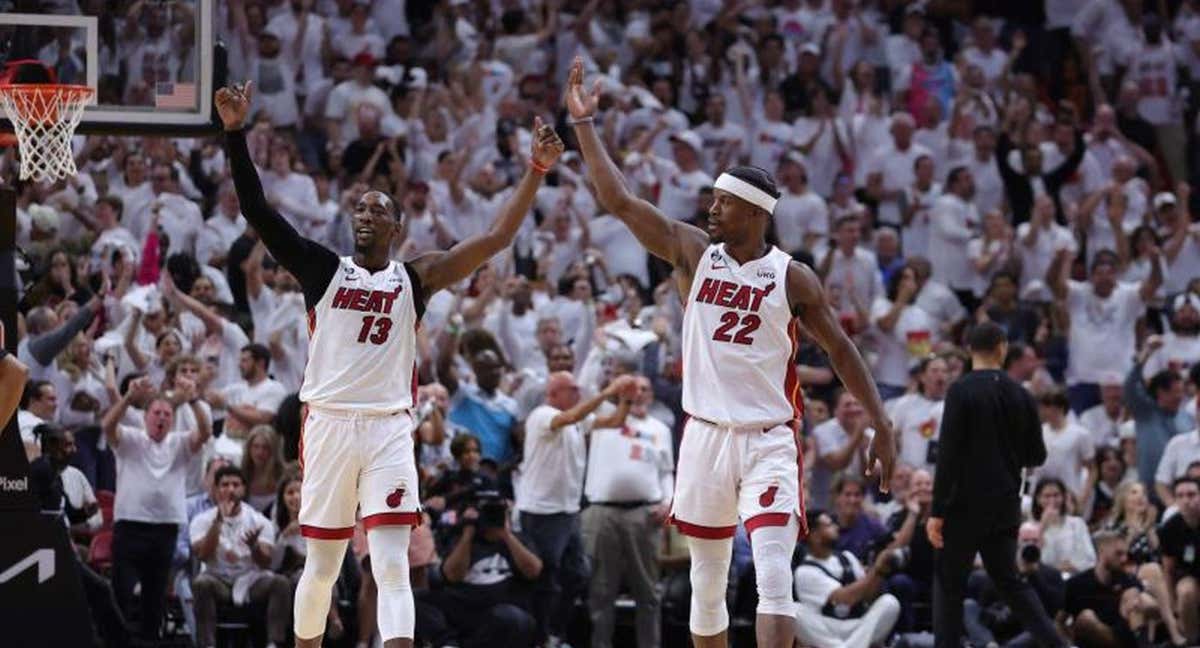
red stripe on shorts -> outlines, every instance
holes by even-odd
[[[330,528],[301,525],[301,535],[308,538],[334,540],[345,539],[349,539],[353,536],[354,530],[354,526],[343,528]]]
[[[792,513],[771,512],[756,515],[744,521],[744,525],[748,534],[752,533],[759,528],[763,527],[780,526],[786,526],[790,520]]]
[[[704,539],[721,539],[733,537],[736,531],[736,525],[717,527],[699,525],[686,522],[672,516],[669,522],[676,526],[682,535]]]
[[[415,527],[420,525],[421,521],[421,516],[419,512],[397,512],[393,513],[380,513],[366,516],[362,518],[362,522],[365,529],[369,529],[381,526],[410,526]]]
[[[301,478],[303,478],[304,466],[304,436],[305,426],[309,413],[309,409],[306,404],[302,404],[301,411],[301,416],[298,446],[299,461],[298,462]]]

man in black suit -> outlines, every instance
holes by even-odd
[[[1066,646],[1030,585],[1018,575],[1015,567],[1017,530],[1021,520],[1020,495],[1023,468],[1039,466],[1047,458],[1034,399],[1001,369],[1007,350],[1006,333],[991,321],[973,328],[967,339],[974,369],[951,386],[945,399],[932,507],[925,529],[935,550],[934,617],[935,646],[958,648],[963,631],[963,602],[967,578],[977,551],[982,557],[985,569],[1015,615],[1042,646]]]
[[[1059,196],[1060,188],[1072,178],[1081,163],[1086,152],[1086,146],[1083,135],[1071,113],[1063,111],[1057,119],[1057,125],[1074,128],[1074,147],[1067,157],[1053,170],[1043,172],[1043,156],[1038,144],[1026,141],[1014,143],[1014,138],[1022,139],[1026,125],[1017,125],[1010,115],[1006,120],[1004,129],[998,139],[995,154],[1009,204],[1012,210],[1014,225],[1019,225],[1030,220],[1035,197],[1039,193],[1047,193],[1055,204],[1057,222],[1065,224],[1066,220]],[[1020,149],[1021,167],[1018,171],[1009,164],[1009,155],[1015,145]]]

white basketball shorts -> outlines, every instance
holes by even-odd
[[[388,414],[362,414],[307,407],[301,429],[300,449],[302,484],[299,520],[302,536],[323,539],[347,539],[352,537],[359,508],[365,529],[385,525],[418,525],[420,521],[418,477],[414,454],[415,421],[407,410]]]
[[[730,428],[689,417],[685,425],[679,455],[671,520],[683,535],[711,539],[733,537],[739,516],[749,533],[762,526],[782,526],[788,524],[791,514],[799,517],[801,532],[805,533],[804,503],[801,487],[801,456],[796,433],[789,425],[779,425],[769,428]]]

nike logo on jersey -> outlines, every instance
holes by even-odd
[[[743,285],[728,281],[712,278],[705,278],[702,283],[696,295],[695,301],[699,303],[706,303],[728,308],[754,312],[759,311],[763,299],[773,291],[777,284],[773,282],[762,288]]]
[[[363,312],[382,313],[391,313],[394,302],[403,287],[398,285],[395,290],[391,291],[370,290],[344,287],[339,287],[332,301],[331,308]]]

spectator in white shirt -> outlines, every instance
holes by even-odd
[[[1052,297],[1046,281],[1046,275],[1056,254],[1064,250],[1072,254],[1077,250],[1077,243],[1071,230],[1055,222],[1055,212],[1053,200],[1047,194],[1040,194],[1034,198],[1032,215],[1029,221],[1019,225],[1016,232],[1016,251],[1021,263],[1021,283],[1019,294],[1023,299],[1034,301],[1049,301]]]
[[[1107,250],[1099,252],[1092,263],[1089,283],[1068,280],[1070,251],[1059,250],[1047,273],[1047,280],[1056,299],[1067,308],[1070,318],[1068,361],[1066,379],[1072,411],[1081,412],[1099,402],[1098,378],[1107,370],[1128,373],[1133,364],[1131,350],[1136,348],[1135,324],[1162,282],[1157,250],[1152,253],[1152,271],[1150,276],[1139,285],[1120,284],[1117,280],[1119,260],[1116,254]]]
[[[524,458],[520,468],[520,482],[516,490],[516,506],[520,514],[521,528],[531,539],[543,566],[535,596],[534,611],[544,634],[563,637],[565,617],[558,609],[573,601],[585,584],[586,569],[580,532],[579,514],[585,468],[586,440],[592,429],[622,426],[629,411],[631,391],[637,387],[634,376],[623,376],[614,380],[601,393],[581,401],[580,388],[571,373],[563,372],[550,375],[546,390],[546,404],[532,411],[525,423]],[[591,415],[603,402],[622,394],[622,404],[612,415],[598,417]]]
[[[1043,421],[1042,432],[1047,454],[1045,462],[1033,472],[1036,479],[1056,478],[1065,485],[1069,493],[1079,500],[1086,498],[1085,489],[1090,488],[1090,474],[1093,469],[1094,446],[1089,432],[1068,418],[1069,408],[1065,393],[1060,389],[1053,389],[1040,395],[1038,399],[1040,417]]]
[[[120,221],[138,243],[136,250],[140,250],[140,241],[144,240],[149,219],[148,206],[155,197],[147,173],[147,160],[140,152],[132,151],[124,156],[122,173],[109,181],[108,194],[120,199],[121,208],[116,211]]]
[[[973,311],[977,301],[972,280],[974,275],[967,253],[968,244],[979,229],[980,219],[972,200],[975,191],[973,179],[969,170],[961,166],[949,171],[945,185],[945,192],[938,200],[933,210],[929,242],[929,257],[933,264],[933,278],[947,285],[959,298],[968,311]]]
[[[115,254],[119,252],[122,259],[131,264],[137,264],[141,250],[141,242],[125,227],[121,224],[124,212],[124,204],[121,198],[114,195],[107,195],[97,200],[94,215],[94,220],[98,233],[91,249],[93,258],[99,266],[112,270],[115,263],[113,259]]]
[[[1168,369],[1180,374],[1187,374],[1200,360],[1200,296],[1190,292],[1185,292],[1175,297],[1172,306],[1169,330],[1161,336],[1162,344],[1149,355],[1143,367],[1143,375],[1147,380],[1160,371]]]
[[[705,104],[705,114],[706,120],[694,129],[702,141],[703,169],[710,174],[726,168],[737,161],[742,153],[747,134],[745,129],[739,125],[726,120],[726,101],[724,95],[714,92],[708,98]]]
[[[211,216],[204,224],[197,237],[196,246],[196,258],[199,263],[206,264],[219,269],[225,269],[227,255],[234,242],[244,234],[247,224],[241,213],[235,189],[232,181],[224,181],[218,190],[217,204]]]
[[[199,232],[204,223],[203,216],[198,205],[180,194],[178,170],[173,165],[156,163],[151,170],[151,188],[155,195],[149,206],[151,214],[151,224],[157,223],[159,230],[167,235],[169,246],[164,249],[160,244],[160,256],[164,257],[177,253],[183,253],[194,256]]]
[[[384,116],[384,120],[394,115],[391,103],[387,95],[372,83],[377,60],[369,54],[363,53],[353,57],[353,65],[351,78],[336,85],[329,94],[324,114],[329,151],[338,156],[348,143],[358,139],[357,120],[353,118],[358,112],[358,106],[365,103],[374,105]]]
[[[874,174],[882,185],[883,192],[880,198],[878,219],[880,223],[900,226],[902,219],[900,202],[905,188],[911,185],[915,178],[915,162],[918,157],[933,154],[927,148],[913,141],[915,123],[911,115],[905,112],[897,112],[892,116],[890,129],[891,141],[875,150],[866,160],[864,165],[868,182]]]
[[[1051,476],[1039,480],[1034,490],[1031,513],[1033,520],[1041,524],[1043,531],[1042,563],[1058,569],[1065,574],[1074,574],[1091,568],[1096,563],[1096,555],[1086,523],[1080,516],[1070,514],[1067,491],[1062,482]]]
[[[867,449],[874,432],[868,427],[863,407],[855,396],[847,390],[840,390],[834,398],[835,407],[832,418],[816,426],[813,430],[813,448],[816,456],[809,483],[809,506],[816,508],[828,508],[832,502],[832,488],[835,475],[845,472],[855,474],[861,473]]]
[[[711,187],[714,181],[712,176],[701,169],[702,139],[693,131],[683,131],[670,137],[674,161],[664,159],[648,155],[642,158],[648,163],[651,172],[648,178],[641,174],[634,173],[645,184],[659,183],[658,207],[668,216],[677,220],[689,220],[695,215],[697,207],[697,196],[703,188]],[[646,183],[647,178],[653,182]]]
[[[170,567],[179,525],[186,523],[185,492],[188,465],[192,455],[200,450],[211,434],[211,425],[199,404],[199,396],[194,389],[184,396],[198,422],[198,428],[187,434],[170,434],[173,421],[173,407],[164,397],[152,397],[143,416],[143,428],[135,428],[119,424],[130,403],[154,395],[154,387],[147,377],[132,381],[129,391],[105,414],[102,424],[104,435],[116,458],[117,466],[116,498],[114,503],[113,584],[117,599],[127,617],[131,616],[134,586],[141,583],[141,636],[154,640],[160,635]]]
[[[33,433],[36,428],[44,423],[53,423],[56,419],[58,404],[57,390],[51,382],[43,380],[32,380],[25,383],[17,415],[17,424],[27,459],[31,461],[41,455],[40,444]]]
[[[871,306],[870,317],[874,330],[873,339],[875,343],[876,355],[872,368],[881,396],[885,399],[895,398],[903,394],[909,381],[910,368],[932,351],[936,330],[936,321],[923,309],[913,302],[919,288],[916,271],[911,262],[890,276],[887,294],[877,298]]]
[[[977,299],[982,299],[995,274],[1002,271],[1010,271],[1015,269],[1016,259],[1013,243],[1013,230],[999,210],[984,213],[980,235],[972,239],[967,245],[967,254],[973,273],[973,292]]]
[[[862,228],[860,219],[856,216],[844,216],[834,223],[833,245],[826,250],[814,250],[814,256],[821,260],[818,269],[827,288],[839,287],[844,297],[852,303],[867,308],[884,293],[881,275],[876,257],[872,252],[861,246]]]
[[[654,399],[650,380],[637,375],[635,396],[623,426],[593,429],[590,439],[585,490],[589,503],[582,520],[584,544],[593,566],[588,604],[593,618],[593,633],[610,643],[616,614],[615,603],[623,583],[629,588],[636,602],[636,627],[639,646],[660,646],[660,596],[656,590],[658,579],[658,546],[661,540],[661,523],[666,517],[673,488],[673,442],[670,428],[647,413]],[[618,407],[606,402],[608,410]],[[636,569],[628,569],[631,563],[637,565]]]
[[[892,404],[890,413],[899,435],[899,460],[907,465],[932,472],[936,468],[939,433],[947,384],[946,361],[936,356],[928,356],[917,365],[917,391],[901,397]]]
[[[1119,427],[1126,414],[1123,398],[1124,377],[1115,372],[1106,372],[1099,380],[1101,402],[1079,415],[1079,423],[1091,436],[1094,447],[1098,449],[1102,447],[1119,447]]]
[[[270,351],[263,346],[258,344],[248,344],[241,349],[239,369],[242,379],[221,390],[210,390],[205,399],[215,407],[227,411],[224,429],[224,435],[243,442],[251,428],[260,424],[269,423],[274,419],[280,404],[288,393],[280,383],[269,377]]]
[[[190,522],[189,537],[193,556],[203,564],[205,570],[193,579],[192,588],[197,626],[198,642],[201,647],[215,647],[219,604],[241,606],[266,602],[268,637],[272,645],[284,645],[288,642],[291,629],[288,623],[291,613],[293,588],[286,576],[269,571],[275,539],[274,524],[252,507],[243,505],[245,481],[241,471],[233,466],[224,466],[216,471],[214,478],[218,505],[201,513]]]
[[[1174,501],[1172,490],[1172,486],[1178,478],[1187,476],[1200,461],[1200,427],[1183,434],[1176,435],[1167,444],[1155,473],[1155,489],[1161,500],[1167,505],[1172,505]]]
[[[384,55],[385,42],[381,36],[376,32],[374,24],[369,24],[371,0],[355,0],[349,16],[349,29],[332,41],[334,51],[342,57],[352,59],[359,54],[366,53],[377,59],[381,59]]]
[[[784,155],[780,161],[777,176],[781,192],[771,219],[780,248],[792,254],[800,250],[812,251],[821,240],[829,236],[829,210],[824,200],[809,188],[806,164],[801,155],[793,152]]]
[[[904,189],[902,197],[902,243],[905,257],[928,256],[932,213],[933,208],[943,191],[942,185],[934,181],[935,162],[931,156],[921,155],[914,162],[914,182]]]

